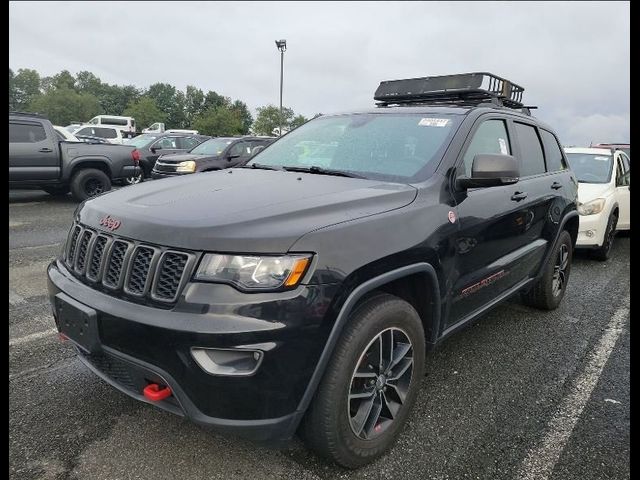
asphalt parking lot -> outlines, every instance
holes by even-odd
[[[325,463],[308,452],[298,440],[281,452],[207,432],[185,420],[136,401],[110,387],[80,364],[70,346],[58,341],[46,294],[46,266],[61,250],[76,203],[71,198],[55,199],[42,192],[10,192],[9,201],[9,362],[9,475],[16,479],[384,479],[630,479],[629,328],[630,235],[617,236],[610,261],[601,263],[579,254],[575,257],[567,294],[558,311],[541,313],[513,301],[494,310],[479,322],[455,335],[429,356],[428,366],[416,407],[400,440],[388,455],[359,471],[348,471]]]

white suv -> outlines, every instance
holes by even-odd
[[[595,257],[601,260],[608,260],[616,230],[630,230],[630,159],[623,151],[598,148],[564,148],[571,168],[575,174],[579,183],[578,196],[578,211],[580,215],[579,230],[576,248],[591,248]]]
[[[102,126],[84,125],[73,133],[77,136],[89,136],[102,138],[110,143],[122,144],[124,139],[122,132],[118,127]]]

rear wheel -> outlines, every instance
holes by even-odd
[[[103,171],[96,169],[89,168],[78,171],[74,174],[70,184],[73,195],[77,200],[82,201],[105,192],[111,189],[111,182],[108,176]]]
[[[144,171],[141,167],[140,169],[140,173],[136,176],[132,177],[128,177],[124,180],[124,184],[127,185],[132,185],[140,183],[144,181],[145,177]]]
[[[547,262],[543,275],[533,287],[526,293],[522,295],[523,303],[544,310],[552,310],[558,307],[565,293],[570,273],[573,249],[571,235],[564,229],[560,235],[552,253]]]
[[[616,232],[617,220],[617,216],[613,212],[609,218],[604,238],[603,245],[596,250],[592,251],[592,257],[600,261],[606,261],[610,256],[611,251]]]
[[[388,294],[380,294],[364,302],[352,315],[339,341],[312,403],[305,417],[302,432],[307,445],[319,454],[349,468],[355,468],[372,462],[392,446],[402,429],[415,401],[424,372],[425,352],[425,340],[421,319],[413,307],[404,300]]]

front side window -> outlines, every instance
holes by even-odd
[[[159,146],[163,149],[176,149],[178,148],[177,143],[177,137],[164,137],[159,140],[153,146],[155,147]]]
[[[523,123],[515,122],[515,129],[520,148],[521,156],[521,177],[524,177],[546,173],[544,155],[541,143],[535,127]]]
[[[566,168],[560,147],[556,138],[553,134],[545,130],[541,129],[540,131],[543,142],[546,161],[547,171],[552,172],[566,169]]]
[[[130,145],[134,146],[139,149],[144,147],[148,145],[157,139],[159,135],[143,134],[133,138],[125,140],[124,142],[126,145]]]
[[[192,149],[189,153],[204,155],[221,155],[224,150],[233,142],[233,139],[215,138],[216,139],[211,139],[204,142]]]
[[[250,155],[251,150],[251,146],[249,142],[238,142],[229,149],[228,156],[234,156],[236,155],[240,157],[246,157]]]
[[[10,143],[36,143],[46,139],[46,133],[42,125],[17,123],[10,123],[9,140]]]
[[[630,183],[630,173],[628,168],[625,164],[623,155],[619,154],[617,161],[617,171],[616,186],[628,186]]]
[[[611,179],[613,160],[612,156],[607,154],[567,153],[567,158],[571,169],[575,174],[578,182],[583,183],[604,184],[608,183]]]
[[[105,128],[101,128],[97,127],[99,128],[94,128],[95,132],[95,136],[97,136],[103,138],[110,139],[117,138],[117,132],[115,129]]]
[[[197,138],[193,137],[180,137],[179,140],[180,148],[188,150],[193,148],[199,144],[200,142]]]
[[[478,154],[492,154],[511,155],[511,148],[505,122],[504,120],[493,119],[484,121],[477,129],[464,155],[464,165],[466,177],[472,177],[472,166],[474,157]]]
[[[316,167],[350,173],[376,180],[405,182],[422,181],[435,169],[460,121],[460,116],[411,113],[367,113],[318,117],[297,128],[271,145],[257,156],[255,162],[263,165],[302,168]]]

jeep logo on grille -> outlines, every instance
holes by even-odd
[[[109,215],[107,215],[101,219],[99,223],[100,225],[105,227],[110,230],[113,231],[119,228],[121,224],[121,222],[120,221],[113,218]]]

